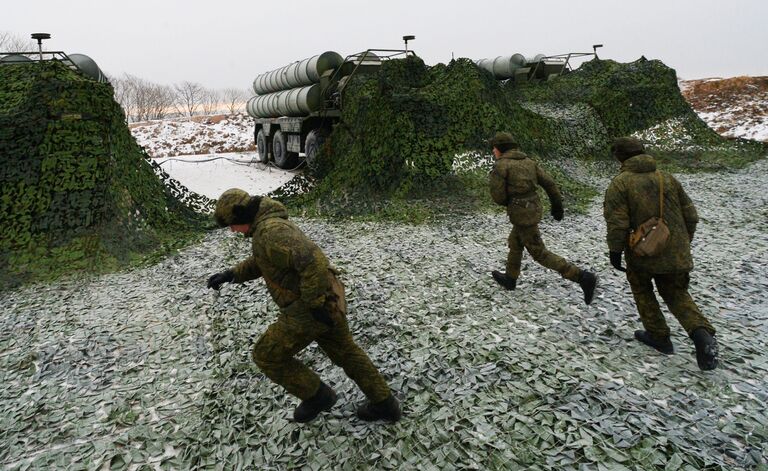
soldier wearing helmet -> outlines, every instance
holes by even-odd
[[[520,273],[523,249],[526,249],[536,262],[547,268],[557,271],[562,277],[579,284],[582,289],[586,304],[591,304],[597,283],[597,277],[592,273],[582,269],[563,258],[547,250],[541,237],[538,225],[542,216],[542,207],[537,191],[537,186],[543,187],[549,198],[551,205],[551,214],[555,220],[559,221],[563,219],[564,214],[561,195],[554,181],[548,173],[519,149],[511,134],[504,132],[498,132],[491,141],[492,150],[496,160],[490,175],[490,193],[496,203],[506,207],[508,216],[513,227],[508,239],[509,250],[506,265],[506,272],[492,271],[492,276],[497,283],[508,290],[514,290]]]
[[[401,415],[400,407],[384,379],[366,354],[353,340],[347,323],[344,287],[320,248],[289,220],[286,209],[281,203],[266,197],[252,196],[240,189],[231,189],[224,192],[217,202],[214,217],[219,225],[252,237],[252,256],[230,269],[212,276],[208,279],[208,287],[218,290],[223,283],[231,282],[240,283],[262,277],[273,299],[280,309],[278,319],[270,325],[254,346],[252,354],[255,362],[265,375],[302,401],[294,411],[294,420],[298,422],[310,422],[321,412],[331,409],[337,399],[335,392],[319,378],[317,374],[293,357],[315,340],[335,365],[341,366],[345,372],[361,389],[368,399],[356,412],[361,419],[369,421],[377,420],[398,421]]]
[[[634,335],[637,340],[665,354],[671,354],[675,351],[670,338],[670,330],[661,311],[653,289],[654,282],[660,295],[695,344],[698,366],[703,370],[716,369],[718,351],[714,328],[702,314],[688,292],[689,274],[693,267],[690,244],[693,239],[698,220],[697,212],[693,203],[679,182],[669,173],[658,171],[653,157],[646,154],[642,141],[629,137],[615,139],[611,149],[612,154],[621,164],[620,172],[612,181],[606,190],[604,202],[604,215],[607,225],[607,239],[610,261],[613,267],[626,273],[644,330],[635,331]],[[653,217],[662,217],[669,230],[669,236],[662,250],[656,255],[638,255],[629,248],[629,232]],[[622,267],[622,252],[625,256],[627,268]]]

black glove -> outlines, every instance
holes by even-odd
[[[220,286],[225,283],[234,281],[234,272],[231,270],[226,270],[226,271],[212,275],[208,280],[207,287],[215,290],[219,290]]]
[[[562,206],[557,205],[553,205],[551,208],[551,214],[553,218],[557,221],[561,221],[563,219],[564,215],[564,210]]]
[[[326,325],[331,328],[335,327],[334,326],[334,322],[330,315],[325,308],[322,307],[318,308],[314,308],[309,310],[314,319]]]
[[[614,252],[609,252],[610,262],[613,267],[619,271],[626,272],[626,269],[622,265],[622,252]]]

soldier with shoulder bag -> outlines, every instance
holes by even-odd
[[[718,365],[718,349],[714,328],[701,312],[687,290],[693,265],[690,245],[698,222],[698,216],[694,205],[678,181],[670,174],[657,170],[654,158],[646,154],[643,144],[637,139],[625,137],[616,140],[611,149],[612,154],[621,164],[620,173],[611,182],[605,193],[604,206],[610,261],[613,267],[626,273],[644,330],[635,331],[635,339],[665,354],[672,354],[674,350],[669,329],[654,293],[654,282],[659,294],[694,342],[698,366],[703,370],[712,370]],[[622,267],[622,252],[625,257],[627,268]]]

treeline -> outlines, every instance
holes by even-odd
[[[248,96],[248,91],[236,88],[226,88],[221,90],[209,89],[198,83],[186,81],[171,86],[158,84],[127,73],[120,77],[108,77],[114,89],[116,101],[122,106],[128,122],[135,122],[184,116],[189,117],[197,115],[209,115],[221,112],[232,114],[242,111]]]
[[[135,122],[173,117],[191,117],[197,115],[209,115],[217,113],[235,114],[242,111],[251,93],[245,89],[229,88],[218,90],[206,88],[198,83],[186,81],[172,86],[158,84],[126,73],[119,77],[107,75],[114,89],[115,100],[122,106],[128,122]],[[4,31],[0,31],[0,52],[31,52],[37,50],[37,45],[32,41]]]

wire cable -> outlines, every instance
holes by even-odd
[[[204,163],[219,160],[226,160],[236,164],[249,166],[254,164],[261,165],[260,169],[274,168],[288,172],[292,172],[298,170],[306,164],[305,160],[301,160],[297,166],[289,169],[284,169],[279,167],[270,161],[265,163],[254,159],[248,161],[226,157],[217,157],[202,159],[196,159],[192,160],[173,157],[168,157],[161,161],[156,161],[157,164],[161,166],[167,162],[175,161],[187,163]]]

